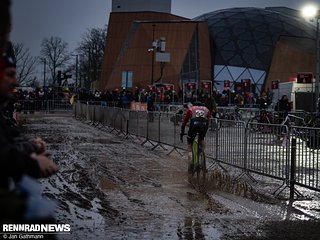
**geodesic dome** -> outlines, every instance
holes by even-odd
[[[312,24],[306,22],[302,19],[291,15],[270,10],[257,8],[233,8],[206,13],[194,19],[207,21],[211,40],[213,44],[212,53],[214,57],[214,65],[225,65],[259,69],[267,71],[268,70],[272,59],[273,51],[277,42],[281,36],[286,36],[302,38],[309,38],[314,39],[316,34],[315,29]]]

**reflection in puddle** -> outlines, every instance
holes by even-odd
[[[185,217],[183,226],[179,225],[177,230],[177,234],[180,240],[181,239],[191,240],[195,239],[199,240],[200,239],[205,239],[205,237],[202,228],[201,220],[197,219],[199,218]]]

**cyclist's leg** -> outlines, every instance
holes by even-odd
[[[198,139],[200,147],[203,152],[205,149],[205,143],[204,138],[206,134],[206,132],[199,132],[199,141]]]
[[[200,146],[203,152],[205,149],[205,143],[204,139],[208,130],[208,124],[207,120],[203,120],[199,125],[197,129],[197,131],[199,134],[199,139],[198,139]]]
[[[191,173],[193,172],[193,166],[192,145],[196,136],[197,133],[195,128],[193,124],[190,124],[189,130],[187,135],[188,149],[188,162],[189,166],[188,168],[188,172]]]
[[[199,140],[199,146],[201,150],[201,152],[197,154],[199,154],[199,163],[201,167],[205,174],[206,170],[206,165],[204,153],[205,149],[205,143],[204,139],[208,129],[206,125],[202,125],[200,129],[199,130],[199,137],[198,142]]]

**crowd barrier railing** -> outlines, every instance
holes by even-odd
[[[253,181],[256,181],[252,174],[257,174],[280,180],[284,183],[273,193],[280,194],[285,188],[291,188],[290,192],[299,193],[294,186],[299,185],[313,190],[320,191],[320,151],[320,129],[303,127],[290,127],[279,124],[267,124],[229,120],[223,120],[219,119],[213,126],[210,126],[206,136],[206,145],[205,152],[208,159],[210,159],[209,169],[217,167],[221,167],[226,170],[223,165],[227,165],[235,167],[241,170],[241,172],[236,179],[247,177]],[[141,145],[149,143],[153,150],[159,147],[169,151],[168,155],[175,151],[182,154],[180,150],[187,150],[187,143],[180,143],[180,132],[183,116],[172,113],[151,112],[133,111],[126,109],[99,106],[76,103],[75,110],[75,115],[77,119],[90,123],[107,127],[111,132],[115,131],[126,136],[133,135],[143,139]]]

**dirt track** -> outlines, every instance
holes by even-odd
[[[301,239],[301,235],[307,239],[317,239],[311,236],[320,236],[320,228],[315,215],[305,213],[297,208],[288,208],[285,203],[279,201],[275,204],[257,202],[228,193],[216,190],[208,191],[205,195],[198,192],[186,181],[186,159],[177,154],[169,157],[161,150],[151,152],[148,147],[142,147],[139,140],[132,138],[126,139],[98,129],[80,122],[67,115],[27,115],[26,133],[30,136],[42,136],[47,143],[55,161],[60,167],[59,173],[47,180],[42,181],[47,196],[56,200],[59,205],[56,218],[60,223],[70,223],[72,228],[72,234],[60,236],[61,239],[130,239],[272,239]],[[316,205],[314,212],[319,211],[320,205]]]

